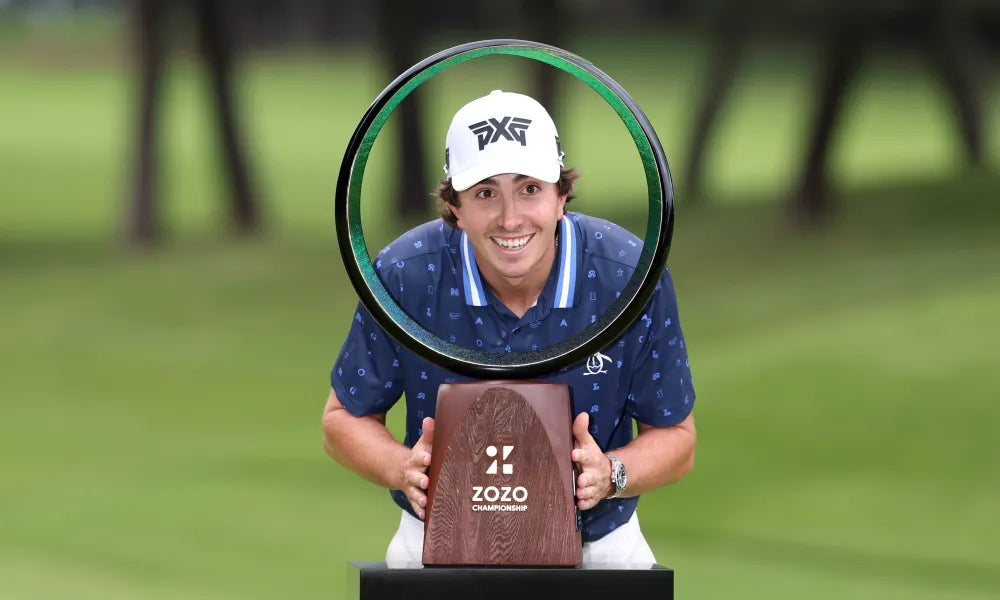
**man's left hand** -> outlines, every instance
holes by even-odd
[[[611,463],[589,432],[589,413],[584,412],[576,416],[572,427],[575,440],[574,449],[571,453],[571,460],[578,465],[580,472],[577,478],[577,505],[582,511],[592,508],[611,493]]]

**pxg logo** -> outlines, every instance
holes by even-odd
[[[522,146],[526,146],[526,131],[532,120],[523,118],[506,116],[499,120],[493,118],[473,124],[468,128],[478,136],[478,148],[481,152],[487,145],[498,141],[502,137],[507,140],[519,142]]]

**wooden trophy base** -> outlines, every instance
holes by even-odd
[[[427,566],[573,566],[580,564],[582,547],[575,502],[575,478],[570,454],[573,446],[571,409],[568,386],[561,384],[515,381],[482,381],[443,385],[439,387],[424,538],[423,564]]]

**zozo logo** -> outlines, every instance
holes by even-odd
[[[514,447],[511,445],[506,445],[502,447],[502,456],[500,460],[506,461],[510,455]],[[497,474],[499,460],[495,459],[487,469],[486,474]],[[486,453],[488,457],[493,458],[497,456],[498,450],[496,446],[491,445],[486,448]],[[513,465],[505,462],[502,466],[502,473],[505,475],[509,475],[513,473]]]
[[[525,502],[528,496],[528,492],[526,488],[522,486],[513,487],[507,486],[495,487],[497,486],[473,486],[473,494],[472,501],[477,502]]]
[[[523,486],[472,486],[472,511],[524,512],[527,508],[528,490]],[[500,447],[489,445],[485,452],[488,458],[494,458],[486,470],[486,474],[495,475],[499,472],[505,475],[513,475],[514,465],[507,461],[514,449],[514,445],[504,445]]]

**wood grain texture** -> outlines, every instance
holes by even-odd
[[[427,566],[577,566],[581,559],[581,537],[576,525],[572,464],[569,457],[572,445],[571,418],[568,387],[561,384],[492,381],[442,385],[439,390],[425,532],[423,561]]]

